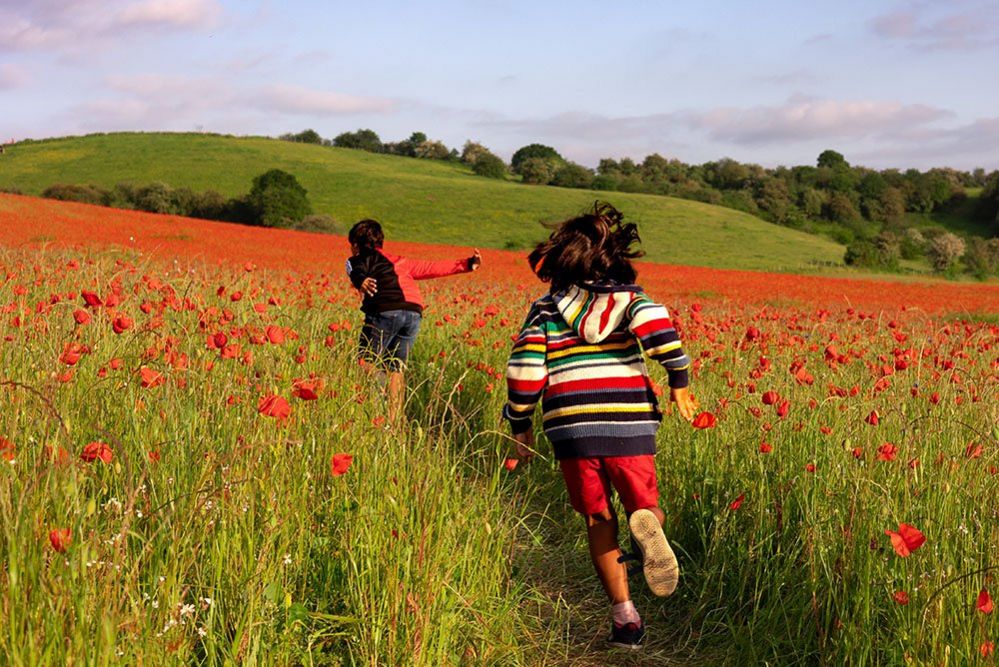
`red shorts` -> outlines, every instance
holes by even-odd
[[[602,513],[608,507],[612,486],[618,493],[627,513],[631,513],[639,509],[655,507],[658,503],[658,490],[654,455],[640,455],[636,456],[625,456],[570,458],[559,460],[569,494],[571,505],[578,512],[585,515]]]

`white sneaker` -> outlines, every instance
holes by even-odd
[[[640,551],[645,578],[650,589],[655,595],[663,597],[671,595],[677,587],[679,576],[679,567],[676,557],[665,536],[659,522],[654,513],[647,509],[639,509],[629,517],[629,530]]]

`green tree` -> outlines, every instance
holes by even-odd
[[[571,162],[567,162],[557,170],[552,181],[552,185],[571,188],[589,188],[593,185],[594,174],[591,170],[581,165]]]
[[[280,138],[284,140],[300,143],[314,144],[319,145],[323,143],[322,137],[314,130],[310,128],[298,133],[282,135]]]
[[[469,165],[475,165],[475,164],[479,158],[488,154],[493,154],[485,146],[479,143],[469,140],[465,142],[461,155],[461,161]]]
[[[433,140],[426,140],[415,146],[414,157],[425,159],[448,160],[450,156],[450,151],[442,142]]]
[[[292,174],[278,169],[272,169],[256,177],[246,201],[254,213],[258,224],[269,227],[286,226],[300,221],[313,212],[307,197],[307,192]]]
[[[522,161],[519,172],[525,183],[534,184],[541,184],[545,185],[551,183],[554,178],[557,171],[561,165],[560,161],[550,157],[531,157]]]
[[[354,132],[344,132],[334,138],[333,142],[334,146],[338,147],[355,149],[378,153],[383,151],[383,144],[377,133],[369,129],[360,129]]]
[[[533,158],[537,158],[559,163],[564,161],[561,155],[552,147],[536,143],[522,147],[517,150],[512,157],[511,162],[511,168],[515,173],[523,175],[522,166],[526,161]]]
[[[501,158],[487,151],[483,154],[479,154],[472,166],[473,172],[479,175],[490,178],[503,179],[507,177],[507,167]]]
[[[851,199],[845,194],[838,192],[833,192],[826,205],[825,215],[827,219],[837,222],[844,223],[852,222],[859,219],[860,215]]]
[[[830,149],[826,149],[817,157],[817,167],[834,169],[849,168],[849,164],[841,153]]]

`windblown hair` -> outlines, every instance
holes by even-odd
[[[369,254],[383,247],[384,239],[384,234],[382,229],[380,223],[372,219],[363,219],[352,226],[348,234],[348,241],[352,244],[357,246],[362,254]]]
[[[631,260],[643,256],[643,252],[632,247],[640,241],[636,223],[623,223],[623,214],[608,203],[597,201],[589,211],[558,224],[546,242],[539,243],[528,258],[531,268],[542,281],[550,283],[552,293],[589,282],[615,282],[621,284],[635,283],[637,275]]]

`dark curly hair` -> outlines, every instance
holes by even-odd
[[[348,234],[348,241],[353,245],[357,246],[361,254],[369,254],[383,247],[384,239],[384,234],[380,223],[372,219],[363,219],[353,225]]]
[[[591,209],[581,215],[558,224],[547,240],[537,245],[528,258],[531,268],[542,281],[550,283],[552,293],[590,281],[597,282],[613,281],[622,284],[634,284],[637,275],[631,261],[645,254],[631,247],[640,241],[636,223],[623,223],[623,214],[607,202],[596,201]]]

